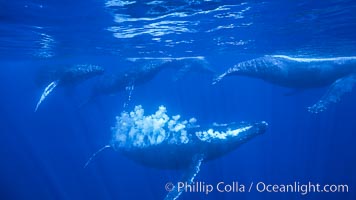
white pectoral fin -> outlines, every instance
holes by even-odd
[[[227,74],[226,72],[218,76],[213,79],[212,85],[214,85],[221,81]]]
[[[59,81],[57,80],[52,82],[51,82],[45,89],[42,94],[40,99],[37,104],[35,109],[35,113],[37,111],[40,105],[46,98],[54,89],[58,84]]]
[[[199,173],[201,164],[202,164],[204,157],[204,155],[200,154],[194,157],[191,165],[186,171],[181,180],[174,185],[174,186],[169,183],[167,183],[166,188],[167,191],[169,191],[164,200],[177,200],[184,190],[184,186],[192,184],[197,174]]]
[[[84,167],[85,168],[91,163],[93,159],[97,157],[97,155],[103,151],[104,150],[108,148],[112,148],[112,146],[110,145],[105,145],[105,146],[96,151],[88,160],[85,164]]]
[[[212,85],[214,85],[221,81],[223,79],[227,76],[228,76],[239,71],[239,68],[240,64],[235,65],[234,67],[230,68],[225,72],[218,76],[214,78]]]
[[[355,76],[354,74],[349,76],[341,78],[337,80],[332,84],[328,90],[322,97],[318,102],[308,108],[308,111],[316,114],[322,112],[326,110],[330,104],[335,103],[336,103],[340,100],[341,96],[345,94],[346,93],[351,92],[353,87],[356,82],[356,74]]]

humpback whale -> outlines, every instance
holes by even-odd
[[[208,64],[204,57],[198,57],[182,57],[176,58],[166,57],[156,58],[152,57],[132,58],[126,59],[132,62],[139,67],[135,67],[119,74],[106,75],[94,86],[91,97],[89,99],[86,103],[92,99],[98,96],[115,94],[120,92],[146,83],[153,79],[160,72],[165,69],[172,69],[176,71],[174,79],[178,79],[190,72],[196,72],[210,74],[215,73],[211,69],[207,67]]]
[[[183,170],[185,173],[180,181],[191,184],[198,173],[203,162],[218,158],[232,151],[244,143],[258,135],[262,134],[266,131],[268,124],[264,121],[252,123],[243,122],[241,123],[217,124],[215,123],[209,126],[199,126],[195,118],[183,120],[180,115],[169,116],[165,107],[161,105],[153,115],[145,115],[144,110],[141,106],[136,106],[133,111],[129,112],[123,111],[121,115],[116,117],[116,125],[112,128],[113,134],[111,142],[92,155],[85,165],[85,168],[98,153],[107,148],[111,148],[132,160],[145,166],[161,169],[168,169]],[[176,184],[164,199],[169,200],[177,199],[183,191],[181,191]]]
[[[71,85],[75,85],[81,82],[96,76],[104,73],[104,69],[102,67],[94,65],[74,65],[74,66],[63,69],[58,70],[54,72],[53,73],[53,77],[51,77],[51,81],[44,90],[36,106],[35,111],[36,112],[41,104],[52,91],[59,85],[66,86]]]
[[[343,94],[351,91],[356,81],[356,57],[315,58],[299,58],[282,55],[267,55],[258,58],[238,63],[216,78],[213,83],[214,84],[218,82],[227,76],[238,75],[258,78],[274,84],[286,87],[300,89],[324,87],[325,86],[331,85],[327,91],[318,102],[308,108],[308,111],[312,113],[318,113],[326,110],[330,104],[338,102]]]

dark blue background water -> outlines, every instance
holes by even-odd
[[[43,104],[37,113],[32,112],[44,87],[35,83],[40,70],[54,65],[83,64],[96,64],[104,67],[109,74],[131,67],[126,58],[132,57],[161,57],[204,56],[214,70],[221,72],[238,62],[267,54],[282,54],[312,57],[354,56],[356,51],[356,4],[352,1],[275,1],[271,2],[253,1],[244,2],[230,1],[178,1],[147,5],[148,0],[120,6],[120,1],[10,1],[0,0],[0,7],[0,137],[0,199],[163,199],[166,194],[164,186],[168,181],[177,182],[183,172],[153,169],[139,165],[111,150],[101,153],[87,169],[82,167],[92,153],[110,141],[116,116],[122,112],[127,96],[125,92],[112,96],[105,96],[83,107],[77,108],[88,97],[90,89],[98,80],[91,80],[72,88],[58,88]],[[196,117],[200,123],[266,120],[270,125],[266,133],[252,140],[226,156],[204,164],[195,180],[213,184],[222,181],[226,182],[237,181],[241,184],[261,181],[272,184],[288,184],[298,181],[302,183],[345,184],[349,186],[349,193],[313,193],[303,196],[298,193],[212,193],[207,195],[200,193],[188,193],[181,195],[182,199],[356,199],[356,135],[356,117],[356,92],[345,95],[340,103],[333,105],[325,112],[315,116],[307,112],[306,107],[312,105],[325,92],[326,88],[307,90],[291,96],[284,96],[292,90],[272,85],[259,80],[241,77],[231,77],[215,86],[211,86],[211,77],[203,74],[190,74],[177,81],[172,81],[173,71],[164,71],[147,84],[135,88],[128,108],[141,104],[148,114],[154,112],[159,105],[165,105],[171,115],[179,114],[185,118]]]

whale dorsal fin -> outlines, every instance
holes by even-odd
[[[328,90],[322,97],[318,102],[308,108],[308,111],[316,114],[322,112],[326,110],[330,104],[335,103],[339,101],[342,95],[344,95],[344,94],[352,91],[353,86],[356,82],[356,74],[353,74],[348,76],[338,79],[332,84]]]
[[[59,80],[58,80],[51,82],[45,89],[42,94],[41,97],[36,106],[35,111],[36,112],[40,105],[46,98],[54,89],[58,84],[59,82]]]
[[[199,154],[195,156],[194,157],[190,166],[186,171],[183,176],[179,182],[181,182],[187,184],[192,184],[196,176],[199,172],[200,171],[200,167],[204,159],[204,155],[203,154]],[[174,185],[173,188],[166,188],[167,190],[171,190],[170,191],[166,196],[164,200],[177,200],[183,191],[183,189],[179,189],[178,187],[178,183]]]

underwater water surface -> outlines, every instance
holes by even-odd
[[[188,153],[180,153],[180,147],[165,146],[156,151],[157,156],[148,157],[145,150],[138,156],[133,157],[122,152],[123,144],[131,144],[124,134],[131,134],[138,146],[150,140],[138,134],[155,132],[154,142],[161,141],[161,135],[179,133],[179,140],[186,141],[184,130],[197,129],[202,139],[211,133],[201,131],[203,127],[216,123],[222,124],[234,122],[253,123],[264,121],[269,124],[265,132],[228,153],[202,163],[193,183],[202,186],[194,191],[183,191],[178,199],[339,199],[352,200],[356,198],[356,91],[351,91],[344,94],[337,103],[330,104],[326,110],[317,114],[308,112],[307,108],[317,102],[328,90],[330,84],[315,88],[288,88],[255,77],[241,76],[228,77],[216,84],[212,84],[215,78],[238,63],[269,55],[284,55],[298,58],[313,59],[347,57],[356,56],[356,3],[350,0],[326,1],[287,1],[179,0],[175,1],[143,0],[132,1],[110,0],[46,1],[36,0],[0,1],[0,199],[164,199],[168,193],[166,185],[184,180],[193,171],[192,167],[178,169],[178,164],[187,158]],[[336,185],[347,185],[347,191],[321,192],[303,192],[304,184]],[[257,191],[257,183],[269,185],[299,185],[299,191]],[[138,162],[154,161],[158,166],[166,161],[168,153],[177,168],[163,169]],[[59,84],[45,98],[35,112],[36,105],[47,86],[56,80]],[[239,185],[240,191],[217,191],[216,185],[221,182],[230,185]],[[120,145],[103,150],[85,167],[86,163],[95,152],[106,145],[113,145],[113,141],[121,141]],[[198,150],[215,152],[215,147],[205,149],[196,143],[192,151]],[[207,185],[214,185],[214,191],[206,194]],[[140,104],[145,113],[140,115],[141,109],[135,109]],[[221,139],[227,135],[214,134]],[[311,62],[312,67],[320,65]],[[130,116],[131,110],[137,113]],[[355,72],[356,65],[351,65]],[[84,74],[79,78],[79,72]]]

